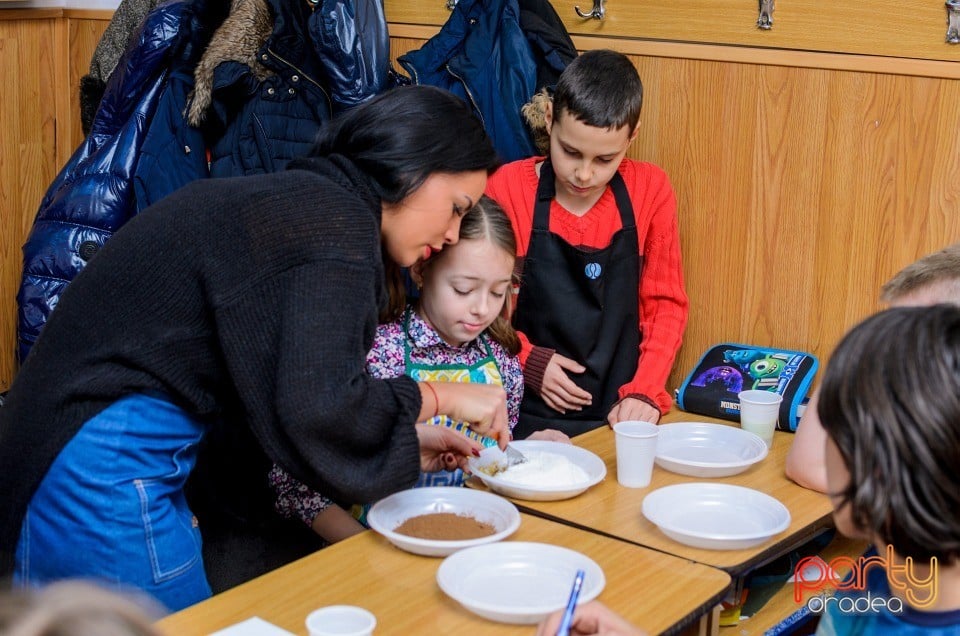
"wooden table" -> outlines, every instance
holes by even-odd
[[[364,532],[161,620],[157,627],[170,636],[206,634],[255,616],[297,634],[305,634],[304,619],[312,609],[333,604],[361,605],[374,613],[378,621],[376,634],[533,634],[534,626],[496,623],[474,615],[444,594],[434,580],[441,559],[410,554],[397,548],[372,531]],[[606,586],[598,598],[652,634],[676,632],[692,624],[711,611],[731,586],[730,576],[717,569],[523,513],[520,529],[508,540],[550,543],[575,549],[596,561],[605,572]]]
[[[804,543],[832,525],[832,507],[826,495],[800,487],[785,477],[784,473],[785,457],[793,438],[792,434],[776,431],[772,448],[766,458],[743,473],[725,478],[702,479],[676,474],[655,465],[651,483],[648,487],[632,489],[620,486],[616,478],[616,458],[614,434],[607,426],[576,437],[573,443],[595,453],[606,463],[608,473],[604,480],[581,495],[567,500],[542,502],[514,500],[521,510],[621,539],[724,570],[736,578]],[[791,522],[786,531],[753,548],[736,550],[709,550],[687,546],[669,538],[642,515],[641,507],[643,498],[655,489],[669,485],[698,481],[734,484],[755,489],[779,499],[790,510]],[[705,421],[733,424],[675,410],[664,417],[664,422]]]

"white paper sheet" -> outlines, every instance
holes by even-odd
[[[209,636],[295,636],[292,633],[278,627],[258,617],[253,617],[212,634]]]

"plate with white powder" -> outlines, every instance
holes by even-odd
[[[482,460],[470,458],[469,468],[490,490],[506,496],[526,500],[541,501],[567,499],[577,495],[603,480],[606,474],[606,467],[602,459],[594,453],[571,444],[549,441],[520,440],[510,444],[527,457],[527,462],[494,472]]]

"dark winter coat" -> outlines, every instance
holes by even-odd
[[[536,65],[531,49],[520,26],[518,0],[459,0],[450,16],[439,32],[418,49],[398,58],[398,62],[415,83],[442,87],[458,95],[472,106],[484,125],[502,159],[508,161],[532,155],[534,151],[533,141],[520,115],[520,108],[535,94]]]
[[[547,0],[460,0],[440,31],[420,48],[398,58],[398,62],[415,83],[439,86],[451,91],[470,103],[482,121],[502,159],[510,161],[536,154],[534,140],[521,115],[520,109],[541,88],[552,88],[561,72],[577,53],[561,20]]]
[[[273,21],[266,38],[251,51],[250,26],[237,23],[237,32],[228,23],[215,37],[201,64],[212,69],[208,88],[198,71],[197,94],[210,91],[209,108],[191,108],[190,121],[203,127],[210,151],[212,177],[236,176],[272,172],[282,169],[291,158],[307,155],[321,125],[332,116],[332,104],[326,84],[323,63],[316,53],[309,32],[309,21],[321,19],[306,3],[281,0],[248,0],[265,4]],[[246,63],[252,51],[254,57]]]

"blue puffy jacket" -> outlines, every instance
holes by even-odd
[[[396,79],[390,66],[390,48],[388,31],[381,0],[321,0],[309,24],[309,30],[316,53],[324,62],[324,67],[335,114],[368,100],[373,96],[395,86]]]
[[[518,0],[459,0],[450,16],[439,32],[418,49],[398,58],[398,62],[415,83],[439,86],[456,94],[471,104],[484,125],[502,159],[508,161],[530,156],[535,152],[533,141],[519,110],[536,92],[537,66],[532,50],[520,25]]]
[[[137,212],[188,182],[208,175],[202,138],[198,130],[185,126],[180,114],[192,83],[191,70],[222,15],[223,3],[194,0],[173,0],[150,12],[110,79],[88,136],[46,191],[25,246],[23,276],[18,296],[18,359],[23,362],[64,289],[113,233]]]

